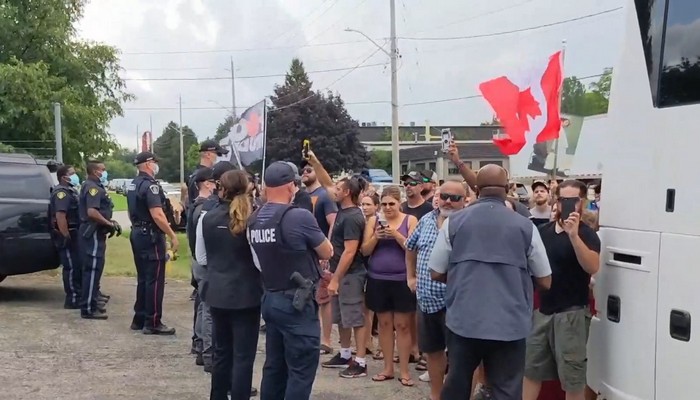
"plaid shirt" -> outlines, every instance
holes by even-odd
[[[439,230],[437,224],[437,219],[439,214],[439,210],[434,210],[421,218],[416,228],[407,240],[406,245],[407,250],[417,251],[417,287],[416,291],[418,303],[422,312],[430,314],[438,312],[446,307],[445,302],[446,284],[432,280],[428,264],[431,253],[437,239]]]

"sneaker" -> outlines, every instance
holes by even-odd
[[[350,366],[352,362],[352,359],[345,359],[341,357],[340,353],[337,353],[335,356],[328,361],[322,363],[322,367],[325,368],[346,368]]]
[[[426,372],[419,376],[419,380],[422,382],[430,382],[430,379],[429,374],[426,370]]]
[[[354,378],[363,377],[367,376],[367,366],[362,367],[358,363],[353,361],[347,368],[339,373],[339,376],[343,378]]]

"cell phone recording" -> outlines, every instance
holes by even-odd
[[[446,153],[449,151],[450,143],[452,142],[453,138],[451,132],[452,131],[448,128],[441,130],[441,139],[442,153]]]
[[[308,139],[304,139],[303,143],[302,154],[304,159],[309,159],[310,144],[310,140]]]
[[[568,219],[571,213],[576,212],[576,207],[580,199],[577,197],[568,197],[566,198],[561,198],[559,199],[561,207],[560,214],[560,218],[562,221]]]

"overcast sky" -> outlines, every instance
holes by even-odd
[[[178,96],[182,94],[183,124],[190,125],[201,139],[212,135],[231,107],[231,80],[205,80],[201,78],[229,78],[231,56],[235,64],[236,101],[239,111],[271,94],[274,85],[283,83],[283,76],[245,78],[260,75],[284,75],[293,57],[300,57],[308,71],[339,69],[345,70],[309,74],[316,89],[328,88],[342,95],[353,118],[385,124],[391,123],[389,58],[359,34],[343,31],[348,27],[361,31],[389,49],[390,11],[388,0],[94,0],[88,5],[78,33],[84,38],[114,45],[122,51],[122,64],[129,91],[137,96],[137,100],[125,105],[125,116],[112,121],[111,130],[121,144],[131,148],[135,147],[137,124],[141,132],[148,129],[150,116],[156,136],[170,120],[178,121]],[[567,23],[510,34],[455,40],[413,40],[409,38],[440,38],[482,35],[546,25],[622,7],[624,0],[396,0],[396,19],[399,53],[399,86],[400,122],[422,124],[427,119],[433,125],[476,125],[491,118],[492,111],[481,97],[419,105],[410,104],[476,95],[479,82],[512,72],[530,62],[540,62],[561,48],[563,39],[567,39],[565,75],[593,76],[616,62],[622,31],[623,11],[619,10]],[[199,80],[163,80],[167,78],[195,78]]]

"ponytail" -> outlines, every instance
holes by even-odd
[[[251,204],[251,200],[247,193],[243,193],[237,195],[232,198],[229,207],[229,217],[230,215],[229,229],[233,235],[238,235],[244,232],[247,226],[248,219],[251,214],[252,205]]]

